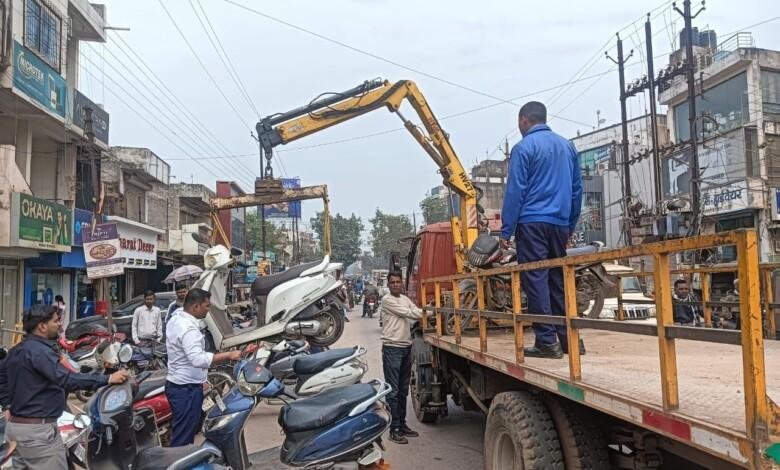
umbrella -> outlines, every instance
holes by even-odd
[[[184,265],[178,268],[177,268],[170,273],[162,282],[165,283],[171,283],[183,281],[188,280],[199,277],[203,270],[199,267],[194,265]]]

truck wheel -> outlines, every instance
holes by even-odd
[[[336,342],[342,335],[345,323],[343,313],[334,306],[314,318],[323,323],[323,331],[314,336],[307,336],[306,339],[310,344],[322,347],[326,346],[330,346]]]
[[[552,396],[545,396],[544,401],[552,418],[560,443],[566,470],[598,470],[611,468],[606,438],[602,431],[579,409],[569,405]]]
[[[424,410],[423,407],[429,399],[430,394],[427,390],[432,379],[433,374],[432,367],[424,365],[419,367],[416,361],[413,362],[410,381],[410,387],[412,402],[416,417],[419,422],[428,424],[437,422],[439,414]]]
[[[564,470],[563,459],[558,438],[550,415],[540,399],[526,392],[514,391],[499,393],[493,400],[488,414],[484,438],[485,458],[485,470]]]

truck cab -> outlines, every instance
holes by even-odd
[[[452,253],[454,247],[450,222],[440,222],[426,226],[414,236],[408,257],[408,268],[405,288],[407,296],[419,305],[424,305],[432,300],[434,296],[432,291],[426,293],[427,299],[423,299],[419,280],[432,277],[452,275],[457,273],[455,257]]]

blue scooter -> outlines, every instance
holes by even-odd
[[[166,469],[224,469],[243,470],[250,466],[244,435],[244,427],[253,409],[261,399],[288,396],[283,384],[256,360],[239,362],[234,369],[235,386],[210,409],[204,424],[204,435],[206,439],[202,444],[173,448],[144,445],[136,441],[136,430],[146,428],[140,416],[132,416],[132,383],[105,387],[96,394],[91,408],[93,421],[93,439],[105,446],[100,453],[110,453],[116,466],[102,468],[132,468],[136,470]],[[296,401],[283,407],[279,416],[279,422],[287,435],[281,451],[281,462],[291,466],[312,468],[325,467],[335,470],[355,470],[377,464],[382,460],[381,437],[390,425],[390,414],[382,399],[392,389],[383,382],[377,380],[370,383],[353,385],[325,391],[313,397]],[[117,426],[128,421],[133,425]],[[123,449],[111,449],[119,445]]]

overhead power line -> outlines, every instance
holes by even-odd
[[[402,64],[398,62],[368,51],[351,45],[289,22],[267,14],[232,0],[225,0],[226,2],[265,18],[291,28],[353,51],[400,68],[426,77],[475,94],[495,100],[508,105],[519,106],[519,104],[510,99],[508,100],[486,92],[481,91],[469,86],[458,83],[424,71]],[[566,121],[582,125],[590,125],[580,121],[553,114],[548,114],[552,117]]]

